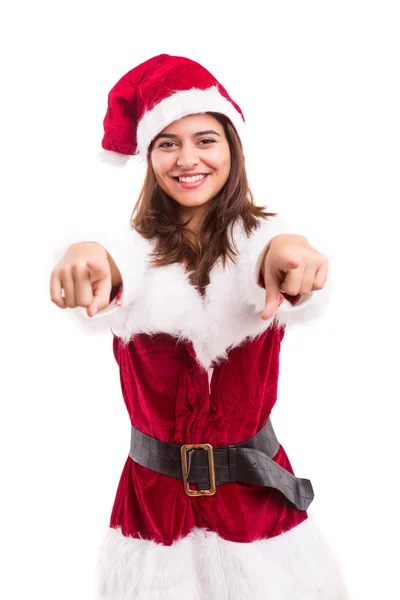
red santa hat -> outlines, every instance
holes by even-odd
[[[101,146],[106,150],[125,155],[139,154],[147,163],[149,146],[154,138],[166,127],[173,122],[187,115],[209,112],[223,113],[231,122],[239,135],[243,139],[244,127],[244,118],[240,107],[232,100],[223,86],[216,80],[214,76],[198,63],[187,58],[162,54],[148,60],[126,73],[109,92],[107,111],[104,120],[104,135]]]

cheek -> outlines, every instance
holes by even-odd
[[[230,155],[227,155],[221,162],[220,171],[222,176],[225,182],[228,179],[230,171],[231,165]]]
[[[157,180],[165,177],[169,173],[172,168],[173,164],[173,160],[171,155],[165,154],[159,154],[155,153],[151,158],[152,162],[152,166]]]
[[[231,157],[229,147],[227,143],[220,149],[220,151],[218,157],[218,161],[222,170],[228,170],[230,169],[231,161]]]

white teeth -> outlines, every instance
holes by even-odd
[[[179,177],[179,181],[187,183],[198,181],[203,179],[207,176],[205,174],[201,174],[203,175],[199,175],[190,177]]]

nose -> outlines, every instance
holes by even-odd
[[[179,151],[177,159],[177,166],[187,169],[199,163],[199,159],[197,149],[195,145],[189,144],[185,144],[187,145],[182,145]]]

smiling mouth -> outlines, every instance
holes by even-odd
[[[187,190],[194,189],[199,187],[203,184],[210,174],[205,172],[204,174],[200,174],[196,176],[188,177],[173,177],[179,187]]]
[[[195,183],[203,180],[210,174],[208,173],[204,173],[194,176],[184,176],[174,177],[172,178],[181,183]]]

